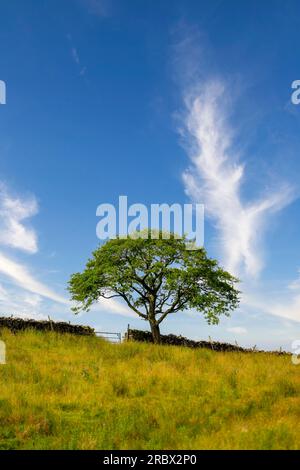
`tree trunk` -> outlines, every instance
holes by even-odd
[[[155,322],[150,322],[151,329],[152,335],[153,340],[154,344],[160,344],[160,332],[159,325]]]

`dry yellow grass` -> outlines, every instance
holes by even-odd
[[[50,333],[26,332],[15,335],[5,331],[0,334],[7,347],[7,365],[0,365],[0,448],[5,449],[249,449],[300,449],[300,366],[293,366],[289,357],[281,357],[265,354],[219,353],[203,350],[193,350],[176,347],[132,343],[113,345],[97,339]]]

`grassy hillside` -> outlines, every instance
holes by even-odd
[[[193,350],[176,347],[131,343],[119,345],[108,344],[96,338],[87,338],[55,333],[26,332],[15,335],[5,331],[0,334],[7,346],[7,365],[0,365],[0,449],[7,449],[194,449],[300,449],[300,368],[291,364],[290,358],[273,356],[266,354],[220,353],[204,350]]]

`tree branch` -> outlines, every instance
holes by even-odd
[[[130,308],[142,318],[146,320],[147,320],[148,317],[137,309],[129,300],[125,294],[120,293],[120,295],[125,301]]]

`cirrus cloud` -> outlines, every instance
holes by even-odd
[[[183,175],[186,192],[191,199],[205,204],[206,213],[215,225],[218,233],[219,244],[224,264],[228,270],[237,275],[245,273],[251,277],[257,276],[263,268],[263,259],[261,245],[261,237],[267,227],[267,223],[271,214],[279,211],[291,202],[294,198],[292,186],[284,184],[269,194],[250,202],[242,200],[241,188],[245,178],[245,167],[239,160],[239,156],[233,151],[233,132],[229,124],[228,112],[225,106],[227,90],[224,84],[219,80],[208,82],[197,88],[199,93],[190,92],[186,94],[185,138],[188,145],[191,164]]]
[[[31,217],[37,214],[38,210],[38,205],[36,199],[32,196],[25,198],[15,197],[11,195],[3,184],[0,187],[0,244],[19,249],[26,252],[35,253],[38,251],[37,240],[37,236],[34,230],[30,226],[26,225],[26,220]]]

